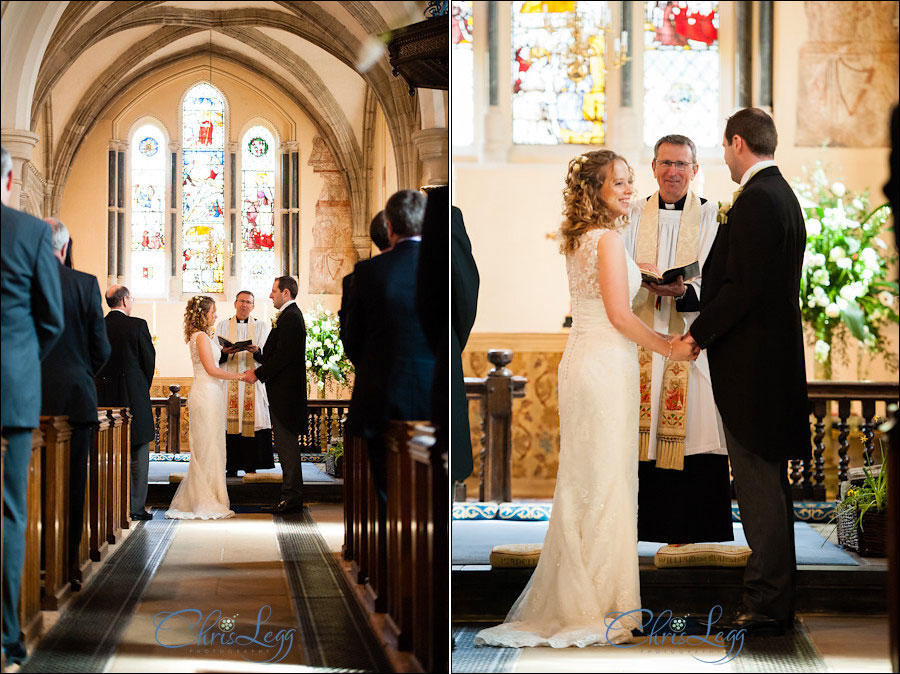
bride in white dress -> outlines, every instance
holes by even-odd
[[[185,338],[189,345],[193,370],[193,380],[188,398],[190,458],[187,474],[179,485],[165,517],[173,519],[218,519],[234,517],[227,494],[225,469],[226,455],[226,412],[223,379],[240,379],[241,375],[224,370],[216,366],[221,354],[218,344],[211,337],[216,318],[215,300],[207,296],[194,296],[188,303],[184,318]]]
[[[540,560],[528,584],[502,624],[479,632],[475,640],[476,645],[569,647],[629,642],[632,629],[641,627],[637,534],[639,374],[637,344],[675,360],[688,360],[695,357],[691,344],[650,330],[632,313],[631,302],[641,286],[641,272],[626,252],[618,230],[629,210],[632,192],[632,171],[624,159],[609,150],[589,152],[571,160],[564,193],[565,219],[560,229],[561,252],[565,254],[573,322],[559,369],[560,456],[552,513]]]

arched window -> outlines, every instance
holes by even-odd
[[[274,232],[276,149],[274,136],[267,128],[257,125],[247,131],[241,142],[241,237],[240,252],[241,274],[241,290],[250,290],[258,297],[266,297],[270,291],[275,267]]]
[[[130,289],[133,297],[162,297],[166,295],[165,250],[166,246],[165,227],[165,186],[166,146],[161,129],[154,124],[143,124],[134,132],[130,142],[131,188],[131,272]]]
[[[644,115],[643,136],[645,145],[653,146],[659,137],[676,132],[688,136],[700,147],[717,146],[722,141],[719,132],[719,52],[718,31],[719,27],[718,2],[687,2],[655,1],[645,3],[643,70],[644,74]]]
[[[225,202],[224,177],[225,155],[224,120],[225,106],[224,97],[208,83],[200,83],[187,92],[182,104],[182,291],[186,293],[223,293],[225,273]]]

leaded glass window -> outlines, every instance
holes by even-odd
[[[153,124],[144,124],[137,129],[132,137],[130,146],[131,210],[131,270],[130,291],[134,297],[161,297],[166,294],[165,259],[165,187],[166,147],[161,130]]]
[[[182,291],[186,293],[224,293],[225,223],[224,165],[225,161],[224,126],[224,97],[208,83],[201,83],[192,88],[183,99],[182,122],[183,139],[182,150]]]
[[[273,134],[263,126],[254,126],[245,134],[241,144],[241,198],[242,202],[241,259],[241,289],[251,290],[257,297],[268,297],[275,272],[274,233],[274,217],[276,146]]]
[[[716,146],[722,141],[719,135],[719,54],[718,31],[719,27],[718,2],[645,2],[644,41],[644,143],[652,147],[658,139],[666,134],[677,133],[687,135],[699,146]]]
[[[453,145],[471,145],[474,141],[474,82],[473,25],[473,0],[453,0],[452,5],[451,32],[453,65],[451,74],[452,78],[451,90],[453,94],[451,98],[453,126]]]
[[[605,141],[607,103],[606,98],[606,53],[605,32],[609,24],[607,2],[544,1],[512,2],[512,20],[513,142],[520,144],[540,144],[549,145],[565,143],[601,144]]]

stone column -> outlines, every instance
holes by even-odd
[[[10,154],[13,165],[13,184],[8,205],[18,210],[23,202],[22,195],[25,165],[30,159],[31,152],[39,140],[39,136],[29,130],[13,129],[1,129],[0,136],[3,145]]]
[[[449,185],[449,137],[448,128],[438,128],[422,129],[413,133],[412,137],[418,152],[423,167],[421,185],[428,186]]]

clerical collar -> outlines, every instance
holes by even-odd
[[[659,195],[659,210],[683,210],[686,202],[687,193],[680,200],[673,204],[665,203],[661,195]]]
[[[236,319],[237,323],[248,323],[248,320],[250,319]]]

